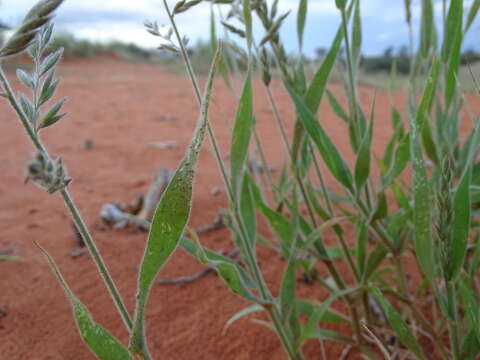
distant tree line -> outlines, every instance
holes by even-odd
[[[410,54],[408,48],[405,46],[401,46],[396,52],[394,47],[387,47],[381,55],[375,56],[362,56],[360,65],[363,70],[368,73],[383,72],[390,72],[394,63],[396,64],[397,72],[401,74],[408,74],[410,71]],[[480,61],[480,53],[472,49],[466,49],[461,56],[461,65],[471,64]],[[323,48],[316,49],[317,60],[321,59],[326,55],[327,50]],[[345,61],[343,56],[344,52],[342,51],[339,56],[339,62],[344,63]]]

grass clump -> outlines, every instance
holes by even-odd
[[[29,179],[49,192],[59,192],[76,222],[131,337],[127,348],[97,324],[69,288],[50,256],[45,254],[72,305],[81,336],[99,359],[150,358],[143,321],[154,276],[179,245],[201,262],[216,270],[229,289],[252,304],[231,317],[228,326],[247,314],[263,310],[269,317],[268,328],[275,332],[289,359],[304,360],[303,344],[311,340],[337,342],[372,359],[388,358],[443,359],[475,359],[480,353],[477,275],[479,263],[478,224],[474,217],[479,206],[480,171],[477,160],[480,141],[478,118],[470,113],[471,126],[465,139],[459,131],[467,104],[459,83],[462,41],[479,11],[477,0],[466,13],[462,0],[443,1],[445,34],[438,40],[432,0],[423,0],[418,51],[408,53],[408,107],[403,111],[391,100],[392,135],[383,154],[373,154],[372,145],[377,118],[375,96],[371,104],[361,104],[358,94],[361,75],[362,13],[361,0],[335,0],[341,22],[330,48],[310,77],[302,52],[309,0],[298,1],[297,31],[300,54],[294,60],[286,54],[279,32],[290,13],[279,13],[279,0],[211,0],[211,44],[213,62],[203,97],[192,60],[175,19],[199,4],[199,0],[179,1],[173,9],[163,1],[172,29],[162,34],[154,21],[146,24],[148,32],[162,39],[162,49],[182,57],[201,111],[192,142],[156,209],[139,274],[135,313],[132,319],[68,191],[70,180],[60,159],[52,159],[40,139],[41,130],[61,120],[63,100],[44,111],[44,98],[50,98],[56,89],[55,67],[62,55],[61,50],[45,55],[51,34],[51,11],[62,2],[41,1],[0,53],[7,57],[27,49],[34,62],[33,73],[18,72],[19,79],[32,91],[32,97],[14,94],[3,72],[0,77],[6,97],[17,114],[39,154],[29,166]],[[208,135],[229,198],[228,225],[243,260],[238,263],[203,246],[193,234],[188,238],[183,234],[189,219],[195,163],[204,137]],[[257,73],[262,78],[288,159],[279,180],[271,174],[256,127],[253,78]],[[239,102],[231,134],[230,169],[225,163],[207,113],[216,68]],[[268,287],[256,256],[261,238],[256,221],[261,215],[271,227],[273,240],[267,242],[286,261],[279,290]],[[326,99],[343,124],[356,162],[350,166],[323,126],[319,106]],[[296,110],[293,135],[289,137],[271,89],[272,75],[277,72]],[[325,300],[299,298],[296,289],[296,271],[302,271],[313,286],[323,287],[329,294]],[[348,101],[345,108],[327,88],[343,47],[344,51],[342,82]],[[413,256],[418,265],[420,282],[410,283],[404,263]],[[248,163],[249,154],[255,150],[265,170],[260,176]],[[324,329],[324,322],[349,323],[350,331],[343,333]],[[215,16],[219,16],[225,29],[224,42],[218,42]],[[411,1],[405,1],[407,26],[412,35]],[[266,33],[260,40],[253,37],[253,26],[259,22]],[[242,51],[231,46],[230,36],[240,37],[245,43]],[[325,232],[328,228],[334,236],[337,246],[327,245]],[[344,302],[347,310],[340,314],[331,307],[337,302]],[[332,192],[326,179],[333,178],[342,190]],[[218,5],[229,5],[228,15],[223,18]],[[234,86],[233,77],[244,79],[240,91]],[[319,276],[319,266],[329,271],[326,277]],[[339,270],[340,261],[348,266],[348,273]],[[394,84],[397,73],[393,67],[390,78]],[[428,310],[421,305],[428,298]]]

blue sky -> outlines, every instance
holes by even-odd
[[[161,24],[168,24],[161,0],[67,0],[60,9],[56,20],[57,28],[72,32],[78,37],[99,41],[120,40],[147,47],[158,45],[158,40],[147,33],[142,25],[145,20],[156,20]],[[370,55],[379,54],[389,46],[399,47],[408,44],[408,32],[404,19],[404,0],[361,0],[364,38],[363,53]],[[313,55],[316,48],[328,47],[339,24],[339,15],[335,5],[335,0],[309,0],[309,15],[307,21],[307,30],[305,34],[305,51],[307,55]],[[208,4],[200,4],[187,13],[177,16],[181,30],[194,42],[199,39],[208,39],[210,9]],[[295,16],[299,0],[280,0],[280,12],[292,10],[282,30],[282,38],[289,52],[297,51]],[[6,22],[13,25],[19,22],[28,9],[34,4],[36,0],[1,0],[0,18]],[[480,51],[480,22],[476,21],[465,41],[465,47],[473,47]],[[413,8],[413,21],[418,30],[420,18],[420,0],[412,0]],[[439,24],[442,11],[441,0],[435,0],[435,11]],[[261,26],[256,23],[255,32],[258,37],[262,36]],[[466,8],[473,0],[465,0]],[[177,1],[169,1],[170,5],[174,5]]]

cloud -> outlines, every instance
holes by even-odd
[[[159,39],[148,34],[143,27],[144,20],[156,20],[161,24],[169,24],[161,0],[67,0],[59,9],[56,20],[57,28],[69,31],[80,37],[84,37],[97,41],[121,40],[143,46],[152,47],[159,44]],[[364,32],[364,52],[369,53],[381,53],[385,47],[391,44],[400,45],[408,42],[408,32],[405,22],[404,0],[369,0],[361,2],[361,7]],[[329,46],[339,25],[340,17],[334,0],[310,0],[308,4],[309,8],[305,38],[305,52],[312,55],[317,47]],[[186,14],[181,14],[176,18],[181,31],[194,42],[200,39],[209,39],[210,6],[208,2],[197,5]],[[288,51],[297,51],[296,26],[296,13],[298,6],[298,0],[279,0],[279,12],[292,11],[282,29],[282,38],[285,42]],[[17,24],[36,0],[1,0],[0,11],[0,19],[12,25]],[[412,0],[412,14],[414,29],[418,29],[421,13],[421,0]],[[439,25],[442,14],[442,0],[434,0],[436,18]],[[473,37],[478,35],[478,26],[473,26],[467,43],[475,44]],[[255,34],[260,37],[264,33],[261,25],[255,21]],[[178,0],[168,0],[169,5],[173,7]],[[466,8],[472,4],[472,0],[465,0]],[[275,0],[267,0],[270,4]]]

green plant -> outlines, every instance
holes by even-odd
[[[59,81],[55,79],[55,69],[63,54],[62,47],[45,56],[51,40],[53,27],[50,23],[54,11],[64,0],[45,0],[37,3],[27,15],[20,27],[0,51],[0,57],[12,56],[27,50],[34,63],[34,68],[31,74],[21,70],[17,71],[18,79],[32,92],[31,99],[23,94],[15,95],[4,73],[0,70],[0,79],[4,92],[4,96],[12,106],[37,151],[35,158],[28,164],[26,180],[34,183],[49,193],[59,192],[71,214],[99,271],[128,330],[132,333],[130,346],[128,350],[106,330],[95,323],[87,309],[72,292],[51,257],[37,244],[46,257],[60,283],[64,289],[71,304],[79,332],[86,345],[101,359],[129,359],[135,354],[144,359],[151,359],[145,340],[144,315],[150,289],[154,278],[161,267],[175,249],[188,220],[191,202],[192,185],[196,160],[204,137],[208,108],[216,65],[214,60],[202,102],[198,125],[190,145],[184,157],[165,192],[154,217],[152,229],[140,270],[138,286],[138,296],[133,322],[130,316],[97,247],[74,202],[67,189],[72,179],[68,177],[61,158],[52,158],[41,140],[41,131],[62,119],[67,114],[59,114],[66,99],[62,99],[44,112],[42,107],[54,94]]]
[[[0,52],[3,58],[27,49],[35,64],[32,74],[19,70],[18,77],[32,92],[31,98],[13,93],[3,71],[0,78],[5,94],[39,153],[28,167],[28,179],[50,192],[60,192],[91,252],[131,336],[128,349],[97,324],[67,286],[51,257],[45,254],[72,305],[81,336],[100,359],[150,358],[143,321],[153,278],[178,245],[215,270],[233,292],[252,304],[231,317],[227,327],[250,312],[264,311],[270,317],[267,327],[276,333],[289,359],[304,360],[303,346],[309,339],[337,342],[356,349],[369,358],[395,358],[399,353],[419,359],[454,359],[475,359],[480,353],[479,296],[475,277],[480,263],[479,233],[475,210],[479,207],[480,166],[477,159],[480,142],[478,118],[470,112],[471,125],[465,140],[460,132],[463,110],[469,108],[458,82],[463,38],[471,26],[480,7],[480,1],[475,0],[465,16],[463,0],[443,1],[445,30],[442,42],[438,40],[432,0],[422,0],[419,50],[409,54],[409,96],[407,110],[400,109],[391,96],[392,135],[381,157],[371,149],[377,119],[375,96],[366,114],[358,96],[363,32],[360,0],[335,0],[341,23],[328,51],[310,80],[302,51],[309,1],[300,0],[297,14],[298,58],[287,57],[279,32],[289,13],[278,14],[279,0],[211,0],[211,47],[214,59],[203,97],[185,40],[175,20],[202,0],[179,0],[173,10],[163,1],[172,28],[164,35],[155,22],[146,22],[148,32],[163,39],[161,48],[181,56],[201,110],[193,140],[156,210],[139,274],[135,314],[132,321],[94,243],[67,190],[70,180],[60,159],[52,159],[41,142],[39,131],[61,120],[63,100],[42,113],[44,103],[52,96],[57,85],[53,72],[62,54],[61,49],[43,57],[51,36],[50,14],[62,1],[41,1],[29,14],[21,27]],[[183,236],[189,217],[195,162],[206,132],[209,138],[229,197],[229,212],[224,216],[243,261],[237,262],[204,247],[195,235]],[[253,78],[257,72],[261,77],[277,122],[288,162],[277,180],[270,172],[256,128]],[[213,79],[217,67],[228,87],[239,99],[232,135],[229,172],[207,114]],[[257,229],[257,213],[264,217],[272,231],[273,239],[264,241],[287,261],[279,289],[269,288],[256,258],[260,239]],[[356,162],[350,167],[323,126],[319,107],[325,96],[347,131]],[[296,111],[294,133],[290,139],[270,87],[277,71]],[[296,296],[296,271],[302,271],[313,286],[321,286],[330,294],[323,302]],[[343,47],[344,85],[348,101],[347,108],[327,88]],[[265,170],[263,176],[247,165],[252,141]],[[405,261],[412,255],[418,264],[420,282],[409,282]],[[350,324],[351,332],[342,333],[324,329],[325,322]],[[266,32],[262,39],[253,38],[254,15]],[[220,17],[225,31],[223,44],[218,42],[215,17]],[[246,41],[244,52],[233,46],[228,36],[238,36]],[[233,81],[246,67],[242,89],[238,95]],[[405,0],[407,26],[412,35],[411,1]],[[337,246],[327,245],[325,231],[333,233]],[[334,178],[341,191],[332,191],[326,178]],[[348,311],[342,314],[331,306],[342,301]],[[395,88],[396,72],[393,65],[390,91]],[[216,4],[230,6],[226,17]],[[322,265],[329,273],[324,279],[317,270]],[[339,270],[339,263],[346,264],[349,274]],[[424,300],[429,301],[429,310],[421,306]],[[390,333],[398,340],[389,345]]]
[[[459,280],[468,273],[467,248],[476,249],[476,243],[469,244],[472,231],[470,198],[472,175],[479,144],[477,123],[475,116],[467,142],[463,141],[458,132],[464,99],[458,85],[457,76],[460,64],[462,39],[474,20],[478,9],[478,2],[472,5],[463,25],[463,1],[444,2],[445,32],[441,52],[437,43],[432,1],[422,2],[421,42],[419,52],[406,57],[410,62],[410,100],[406,114],[410,121],[409,132],[404,126],[401,111],[392,102],[392,121],[394,133],[382,157],[375,158],[371,148],[375,117],[375,98],[369,114],[364,113],[358,99],[358,83],[362,37],[361,1],[336,1],[342,22],[333,43],[308,85],[304,60],[301,54],[309,1],[299,1],[297,27],[300,55],[294,63],[287,57],[278,32],[287,14],[278,14],[278,1],[221,1],[232,5],[226,19],[236,19],[242,24],[239,28],[223,20],[227,32],[245,39],[250,58],[232,137],[230,178],[222,171],[229,195],[232,238],[241,251],[247,267],[236,270],[245,272],[256,298],[233,285],[213,260],[213,254],[207,256],[198,244],[184,243],[184,247],[204,263],[216,268],[232,290],[255,304],[233,316],[234,321],[253,311],[265,310],[270,316],[272,325],[290,358],[303,359],[301,347],[309,337],[345,342],[345,334],[327,332],[318,326],[335,300],[341,299],[347,304],[350,314],[342,314],[351,324],[353,336],[347,341],[369,356],[375,356],[371,350],[381,342],[384,354],[390,351],[385,339],[371,330],[379,328],[393,330],[403,345],[418,358],[428,358],[419,338],[415,336],[410,324],[419,323],[439,358],[475,357],[480,349],[472,333],[478,324],[474,310],[469,317],[461,317],[464,308],[475,307],[479,304],[473,279]],[[283,128],[283,121],[270,91],[271,106],[291,163],[276,186],[267,175],[265,184],[274,195],[276,201],[270,206],[252,172],[244,165],[250,138],[254,139],[258,154],[262,153],[261,143],[257,139],[253,112],[251,79],[254,61],[258,60],[265,86],[269,92],[272,70],[268,56],[272,56],[297,112],[294,136],[289,140]],[[347,109],[328,91],[328,99],[335,112],[345,123],[357,161],[353,168],[349,167],[315,115],[323,98],[329,79],[343,45],[345,50]],[[275,234],[278,243],[272,244],[288,262],[277,298],[267,289],[256,259],[256,210],[264,216]],[[302,268],[305,273],[330,292],[330,297],[322,303],[307,302],[295,296],[295,268]],[[196,79],[174,18],[196,5],[198,1],[179,1],[171,14],[165,2],[177,43],[171,46],[183,55],[189,76],[196,88]],[[403,262],[411,250],[414,254],[425,277],[420,291],[412,293]],[[433,293],[448,326],[433,324],[419,306],[420,298]],[[329,173],[344,188],[340,194],[329,191],[318,157],[322,160]],[[344,274],[339,272],[334,252],[348,264],[355,283],[347,285]],[[256,15],[267,34],[257,42],[252,35],[252,15]],[[331,228],[338,239],[339,248],[327,248],[322,233],[326,228]],[[409,187],[402,175],[409,163],[413,165],[413,191]],[[330,273],[330,279],[318,279],[315,262],[323,263]],[[346,226],[356,229],[356,240],[345,239]],[[406,1],[406,22],[412,32],[410,2]],[[387,325],[375,318],[375,307],[383,311]],[[450,334],[450,349],[440,340],[445,332]],[[373,179],[374,160],[381,174],[379,179]],[[235,73],[234,67],[228,65],[226,80],[229,85],[229,73]],[[458,288],[463,290],[465,300],[457,301]],[[308,323],[302,324],[299,314],[308,315]],[[432,169],[427,171],[425,156],[432,162]],[[399,310],[390,303],[393,298],[399,301]],[[426,80],[420,90],[418,77]],[[419,104],[413,95],[422,95]],[[435,197],[433,190],[444,195]]]

